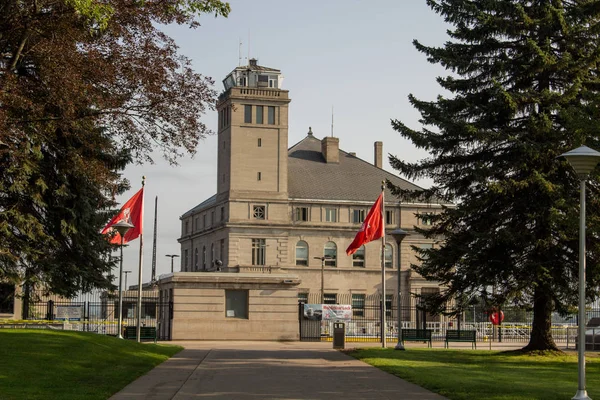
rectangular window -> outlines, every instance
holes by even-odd
[[[258,146],[258,147],[262,147],[262,139],[260,138],[258,138],[258,144],[257,142]]]
[[[266,216],[265,210],[265,206],[263,205],[254,205],[253,208],[253,217],[254,219],[263,220],[265,219],[265,214]]]
[[[186,220],[185,223],[185,233],[186,235],[189,234],[189,221]]]
[[[252,106],[250,105],[245,105],[244,108],[244,123],[252,123]]]
[[[275,123],[275,107],[273,106],[268,106],[268,124],[274,125]]]
[[[230,110],[229,105],[225,110],[225,126],[229,126],[230,124]]]
[[[386,268],[392,268],[393,266],[393,249],[391,245],[386,243],[385,247],[384,260],[384,264]]]
[[[308,293],[298,293],[298,301],[304,303],[308,303]]]
[[[431,249],[433,248],[433,244],[429,243],[430,244],[420,244],[419,247],[422,250],[426,250]],[[419,254],[418,256],[423,259],[427,259],[428,257],[428,255],[424,254]]]
[[[386,294],[385,298],[386,306],[385,304],[386,310],[386,315],[387,317],[391,317],[392,315],[392,301],[393,295],[389,294]]]
[[[337,209],[335,208],[326,208],[325,211],[325,221],[328,222],[337,222]]]
[[[296,210],[296,221],[308,221],[308,207],[297,207]]]
[[[224,110],[220,110],[218,115],[219,119],[219,126],[221,129],[224,125]]]
[[[226,316],[228,318],[233,318],[248,319],[248,299],[249,295],[248,290],[225,290]]]
[[[225,211],[224,207],[221,207],[220,210],[220,221],[224,221],[225,219]]]
[[[225,239],[221,239],[220,242],[220,259],[223,263],[225,259]]]
[[[266,239],[252,239],[252,265],[265,265],[266,255]]]
[[[325,293],[324,296],[324,304],[337,304],[337,295],[334,293]]]
[[[365,295],[363,294],[352,294],[352,306],[353,316],[364,316],[365,302]]]
[[[360,223],[364,222],[365,216],[365,210],[355,209],[353,210],[352,211],[352,222],[355,223]]]
[[[2,283],[0,286],[0,313],[4,313],[13,314],[14,312],[14,300],[15,286],[12,284]]]
[[[259,124],[263,124],[264,107],[262,106],[256,106],[256,123]]]
[[[431,214],[423,214],[425,215],[421,215],[420,220],[421,225],[427,226],[431,226],[432,224]]]
[[[184,252],[184,267],[186,272],[189,264],[189,258],[188,249],[185,249]]]
[[[212,212],[211,210],[210,218],[210,222],[212,227],[215,223],[215,214],[214,210]]]
[[[257,172],[257,181],[261,181],[262,180],[262,176],[261,172]]]
[[[203,216],[203,228],[206,228],[207,226],[207,216],[205,213]]]
[[[386,224],[389,225],[394,224],[394,211],[392,210],[386,210]]]
[[[196,217],[195,220],[195,228],[194,226],[195,231],[198,231],[199,229],[199,217]]]

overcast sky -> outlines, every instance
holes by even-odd
[[[242,65],[246,65],[248,56],[258,59],[259,65],[280,69],[285,78],[283,85],[292,100],[289,109],[289,147],[303,139],[310,128],[318,139],[331,134],[332,105],[334,109],[334,136],[339,137],[341,150],[356,153],[359,158],[373,162],[373,141],[384,141],[384,169],[393,172],[386,158],[389,153],[408,160],[417,160],[426,156],[391,128],[390,119],[397,119],[414,128],[419,128],[419,115],[410,105],[407,98],[410,93],[423,100],[433,100],[442,91],[434,79],[446,72],[439,66],[430,64],[412,45],[414,38],[427,45],[440,45],[447,40],[446,31],[447,27],[442,18],[427,7],[424,0],[386,0],[368,1],[346,0],[307,0],[300,2],[268,0],[231,0],[231,15],[227,18],[202,17],[200,28],[193,30],[180,26],[169,26],[164,29],[178,44],[181,53],[190,58],[197,72],[213,78],[218,92],[223,90],[222,79],[238,65],[241,39]],[[216,135],[201,141],[195,156],[182,159],[179,166],[172,167],[158,159],[155,165],[131,165],[124,171],[133,188],[118,199],[122,204],[139,189],[142,175],[147,176],[144,228],[143,282],[151,278],[154,206],[154,199],[158,195],[157,276],[170,272],[170,260],[165,254],[180,254],[180,216],[216,192]],[[128,285],[137,283],[139,240],[134,240],[124,251],[124,269],[133,271],[128,278]],[[213,131],[217,131],[217,114],[215,110],[204,116],[204,121]],[[179,270],[180,258],[175,260],[175,271]],[[426,187],[428,182],[416,182]]]

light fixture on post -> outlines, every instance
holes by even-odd
[[[594,150],[586,146],[580,146],[580,147],[563,154],[559,157],[564,157],[574,169],[580,180],[580,216],[579,220],[580,224],[579,229],[579,299],[578,322],[578,389],[572,400],[591,400],[587,395],[585,379],[585,327],[586,323],[585,302],[585,267],[586,263],[585,254],[585,217],[586,205],[585,196],[587,179],[590,173],[596,166],[600,159],[600,152]]]
[[[171,273],[175,272],[174,271],[173,263],[173,259],[179,257],[179,255],[173,254],[167,254],[166,257],[170,257],[171,259]]]
[[[124,237],[127,231],[135,226],[123,220],[111,226],[120,234],[121,240],[120,249],[119,284],[119,291],[118,296],[119,301],[118,312],[118,331],[117,338],[123,339],[122,332],[122,292],[123,270],[123,255]]]
[[[325,303],[324,302],[324,268],[325,260],[332,259],[334,258],[328,255],[325,255],[321,257],[314,257],[314,259],[318,259],[321,260],[321,304]]]
[[[395,347],[395,350],[406,350],[402,342],[402,333],[401,329],[402,325],[401,300],[401,243],[407,235],[409,237],[409,233],[400,228],[396,229],[389,233],[395,240],[397,244],[398,250],[398,256],[397,267],[398,271],[397,276],[397,289],[396,293],[397,297],[397,331],[398,329],[397,337],[398,341]]]

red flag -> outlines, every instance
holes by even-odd
[[[127,243],[139,237],[143,230],[143,208],[144,188],[142,187],[130,200],[125,203],[117,215],[111,219],[101,232],[103,234],[112,233],[113,230],[111,226],[123,220],[132,224],[134,227],[128,230],[124,238],[123,243]],[[115,236],[109,241],[114,244],[121,244],[121,237],[119,233],[115,231]]]
[[[353,241],[347,249],[346,252],[348,256],[354,253],[363,245],[374,240],[382,238],[384,234],[384,226],[382,215],[383,191],[379,196],[366,217],[360,229],[356,235]]]

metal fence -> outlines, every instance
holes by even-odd
[[[83,331],[116,336],[118,332],[118,299],[111,296],[99,301],[50,300],[44,301],[30,302],[26,316],[26,320],[49,321],[61,321],[65,329],[70,330]],[[141,326],[157,328],[158,339],[169,340],[168,330],[160,328],[159,323],[163,315],[168,315],[171,309],[168,302],[160,302],[158,298],[148,297],[142,299],[141,310]],[[137,326],[137,297],[124,297],[122,311],[122,327]]]
[[[484,307],[476,305],[468,308],[461,315],[451,316],[430,313],[422,303],[415,296],[403,296],[401,300],[401,317],[402,329],[428,329],[432,331],[432,341],[444,341],[448,330],[475,330],[477,342],[503,342],[528,343],[530,336],[533,317],[533,312],[525,309],[508,307],[502,310],[505,319],[500,325],[494,326],[489,319],[489,310]],[[325,304],[352,304],[352,319],[346,322],[346,340],[354,342],[370,342],[381,341],[381,297],[377,295],[367,296],[360,296],[349,294],[337,294],[334,303],[332,297],[324,296]],[[299,320],[301,340],[332,340],[334,321],[312,321],[305,318],[303,311],[303,303],[319,304],[321,299],[320,294],[312,294],[307,298],[300,299]],[[562,316],[555,312],[552,317],[552,337],[557,344],[569,348],[575,348],[577,333],[577,314]],[[386,340],[396,341],[398,337],[398,315],[397,298],[393,296],[386,296]],[[589,327],[586,336],[587,349],[600,350],[600,327],[594,328]],[[600,307],[587,310],[588,319],[600,316]]]

